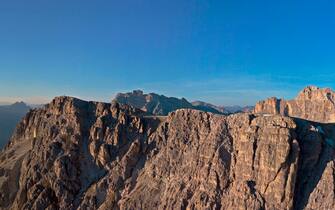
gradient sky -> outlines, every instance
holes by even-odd
[[[219,0],[215,1],[195,0],[124,0],[120,1],[80,0],[12,0],[0,2],[0,101],[26,100],[30,103],[43,103],[58,95],[70,95],[92,100],[110,101],[115,93],[139,89],[171,96],[184,97],[190,100],[197,99],[223,105],[238,104],[242,105],[253,104],[258,100],[271,96],[290,98],[294,97],[300,89],[307,85],[335,88],[335,1],[331,0],[283,0],[279,1],[257,0]]]

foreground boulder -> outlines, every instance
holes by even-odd
[[[329,182],[334,175],[332,139],[334,134],[332,125],[324,125],[277,115],[273,116],[266,116],[250,114],[219,115],[188,109],[182,109],[171,113],[166,117],[148,116],[143,111],[116,103],[111,104],[85,101],[69,97],[58,97],[42,109],[32,110],[19,124],[10,142],[0,155],[0,209],[7,209],[294,209],[315,209],[318,205],[334,208],[333,196],[334,182]]]

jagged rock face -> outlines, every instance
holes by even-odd
[[[332,161],[328,162],[316,187],[312,192],[309,197],[308,202],[305,209],[311,210],[314,209],[334,209],[335,207],[335,184],[334,179],[335,174],[334,161],[333,159]]]
[[[334,171],[332,141],[328,139],[333,135],[333,125],[321,125],[280,116],[265,116],[249,114],[238,114],[227,116],[219,115],[188,109],[177,110],[166,117],[148,116],[140,110],[127,106],[122,106],[117,103],[110,104],[94,102],[87,102],[67,97],[58,97],[44,108],[31,111],[17,127],[9,145],[0,153],[0,208],[5,209],[256,209],[298,209],[302,207],[313,209],[318,205],[318,200],[324,201],[323,207],[335,207],[330,203],[332,186],[325,187],[328,180],[334,176]],[[322,174],[321,181],[317,183],[316,173]]]
[[[294,182],[296,175],[299,150],[298,145],[291,132],[295,125],[293,121],[279,117],[270,119],[258,118],[245,114],[226,117],[187,110],[179,110],[169,116],[164,125],[160,127],[151,140],[157,142],[157,154],[149,160],[133,191],[120,201],[122,209],[220,209],[224,208],[231,209],[289,209],[292,205]],[[264,155],[263,151],[272,151]],[[279,147],[275,147],[277,143]]]
[[[229,106],[225,107],[221,106],[217,106],[212,104],[201,101],[195,101],[191,103],[184,98],[180,99],[173,97],[167,97],[163,95],[159,95],[154,93],[145,94],[140,90],[134,90],[133,92],[125,93],[118,93],[114,100],[122,104],[127,104],[142,110],[150,114],[157,115],[162,115],[166,116],[171,112],[180,109],[192,109],[219,114],[226,114],[226,115],[234,113],[244,112],[249,113],[254,107],[248,106],[243,107],[239,106]]]
[[[110,167],[108,163],[121,154],[126,153],[122,149],[137,139],[141,140],[143,133],[143,125],[141,120],[135,116],[140,111],[127,107],[120,107],[116,104],[110,104],[87,102],[72,98],[62,97],[55,99],[43,109],[31,111],[18,126],[11,142],[1,154],[2,181],[1,186],[1,207],[11,207],[15,209],[52,209],[56,208],[65,209],[74,209],[80,202],[81,197],[88,187],[106,173],[106,167]],[[20,154],[11,154],[20,151]]]
[[[326,124],[314,123],[299,119],[295,121],[298,125],[297,131],[301,152],[297,181],[295,196],[295,202],[294,207],[299,210],[304,209],[312,210],[313,209],[335,209],[335,182],[334,184],[335,176],[334,170],[335,150],[335,124]]]
[[[183,108],[193,108],[192,104],[190,103],[185,99],[184,98],[180,99],[172,97],[167,97],[163,95],[159,95],[154,93],[144,94],[143,91],[139,90],[134,90],[133,92],[125,93],[118,93],[114,100],[122,104],[127,104],[140,109],[148,113],[156,115],[166,115],[170,112]]]
[[[285,116],[290,116],[313,121],[317,122],[330,123],[335,122],[335,93],[331,89],[327,88],[323,89],[313,86],[309,86],[300,92],[296,98],[292,100],[286,100],[274,98],[270,98],[264,101],[259,101],[256,105],[253,113],[272,114],[281,114]]]

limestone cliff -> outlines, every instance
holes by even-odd
[[[328,88],[324,88],[324,89],[313,86],[308,86],[299,93],[295,99],[291,100],[278,99],[273,97],[263,101],[258,102],[255,107],[254,111],[255,113],[272,114],[281,114],[285,116],[289,116],[309,120],[319,122],[327,123],[331,123],[335,122],[335,92]]]
[[[328,182],[334,175],[333,150],[334,129],[331,124],[324,125],[278,115],[274,116],[266,116],[242,113],[228,116],[219,115],[188,109],[183,109],[172,112],[166,117],[147,116],[143,111],[125,105],[83,101],[75,98],[67,97],[58,97],[43,108],[30,111],[17,127],[10,143],[0,154],[0,209],[7,209],[301,209],[305,208],[314,209],[321,205],[327,208],[334,208],[333,196],[334,182]]]

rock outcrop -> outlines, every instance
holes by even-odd
[[[292,100],[277,99],[273,97],[266,100],[258,102],[255,107],[254,111],[255,113],[270,114],[278,114],[314,121],[316,122],[331,123],[335,122],[335,92],[328,88],[324,88],[324,89],[313,86],[308,86],[300,92],[296,98]]]
[[[69,97],[59,97],[43,108],[30,111],[17,127],[11,141],[0,154],[0,209],[256,209],[314,209],[319,206],[335,208],[332,202],[334,185],[327,185],[329,179],[334,178],[333,148],[334,130],[331,124],[324,125],[278,115],[266,116],[243,113],[225,116],[189,109],[181,109],[170,113],[167,117],[149,116],[139,109],[117,103],[88,102]]]

